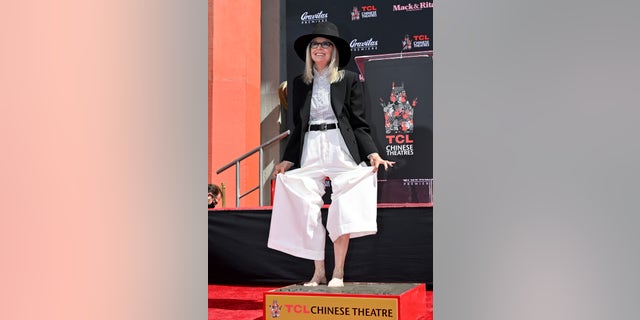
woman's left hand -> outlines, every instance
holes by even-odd
[[[370,163],[373,167],[373,172],[377,172],[380,165],[383,165],[386,171],[389,167],[393,167],[395,163],[394,161],[390,161],[382,159],[378,153],[374,153],[369,156]]]

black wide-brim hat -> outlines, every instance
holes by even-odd
[[[313,30],[310,34],[303,35],[296,39],[294,43],[294,49],[299,57],[305,62],[307,47],[311,40],[317,37],[323,37],[328,39],[334,43],[335,47],[338,51],[339,57],[339,67],[341,68],[345,66],[349,63],[351,55],[351,50],[347,41],[340,37],[337,26],[330,22],[321,22],[316,24]]]

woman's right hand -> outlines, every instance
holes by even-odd
[[[382,159],[378,153],[372,153],[372,154],[368,156],[370,163],[373,167],[373,172],[377,172],[378,171],[378,167],[381,165],[384,167],[385,171],[390,167],[394,167],[392,166],[397,162]]]
[[[284,160],[275,166],[273,175],[274,179],[279,173],[283,173],[293,167],[293,163],[289,161]]]

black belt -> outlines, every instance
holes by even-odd
[[[336,123],[326,124],[328,123],[321,123],[323,124],[319,124],[309,125],[309,131],[324,131],[332,129],[336,129],[338,127]]]

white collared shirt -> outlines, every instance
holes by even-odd
[[[314,69],[314,78],[312,92],[310,116],[309,124],[330,123],[337,123],[337,119],[331,106],[330,87],[329,77],[327,68],[320,72]]]

